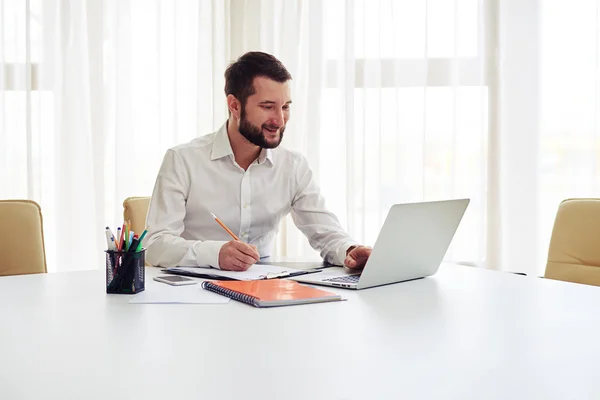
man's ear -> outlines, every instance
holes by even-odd
[[[241,104],[237,98],[234,95],[230,94],[227,97],[227,102],[228,108],[231,114],[237,119],[239,119],[241,114]]]

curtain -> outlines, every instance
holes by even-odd
[[[322,92],[322,113],[321,130],[313,149],[320,149],[320,176],[327,196],[349,230],[363,243],[373,244],[392,204],[469,197],[471,201],[445,260],[480,265],[486,260],[485,235],[487,204],[486,198],[489,90],[485,69],[489,55],[486,45],[486,10],[479,0],[433,0],[425,1],[361,0],[339,1],[323,2],[325,9],[324,55],[327,77]]]
[[[88,261],[101,259],[101,231],[97,225],[102,222],[102,187],[97,178],[102,177],[99,134],[92,125],[92,84],[96,78],[91,75],[89,25],[86,4],[80,1],[2,0],[0,7],[0,198],[27,198],[37,201],[42,207],[49,270],[58,271],[68,268],[98,268],[99,264]]]
[[[522,271],[538,276],[543,275],[554,219],[559,203],[566,198],[581,197],[600,197],[599,165],[600,157],[598,119],[600,115],[599,96],[600,54],[600,2],[596,0],[567,1],[563,0],[525,1],[512,0],[499,2],[498,18],[499,64],[499,128],[496,142],[498,146],[498,174],[500,226],[501,269]]]
[[[223,95],[223,73],[229,59],[229,3],[221,0],[184,2],[133,0],[0,0],[0,198],[29,198],[41,204],[43,214],[48,268],[49,272],[103,268],[104,227],[110,225],[114,231],[122,222],[122,204],[125,197],[150,195],[163,155],[168,148],[214,130],[223,123],[227,115]]]
[[[540,117],[538,151],[537,180],[539,213],[535,221],[539,243],[536,263],[544,265],[553,221],[559,202],[568,197],[600,197],[600,1],[582,0],[571,2],[553,0],[540,2],[540,45],[539,113]]]
[[[274,53],[289,67],[294,77],[292,84],[293,110],[284,144],[306,154],[331,209],[338,215],[343,226],[359,241],[372,246],[391,205],[395,203],[463,197],[471,197],[471,204],[448,255],[448,260],[482,264],[486,258],[485,239],[488,114],[488,91],[485,74],[486,54],[483,9],[477,0],[451,2],[445,1],[401,2],[388,0],[366,1],[232,1],[234,12],[242,16],[236,25],[244,34],[239,36],[240,47],[235,53],[256,49]],[[277,250],[290,257],[316,256],[288,218],[283,222]]]
[[[599,1],[393,0],[192,0],[188,1],[144,0],[0,0],[0,198],[28,198],[40,202],[44,217],[47,257],[50,272],[99,268],[103,266],[104,227],[122,224],[122,202],[126,197],[150,195],[165,149],[216,129],[227,119],[223,74],[227,64],[248,50],[264,50],[280,58],[292,73],[293,108],[283,145],[306,155],[330,207],[350,234],[362,243],[372,245],[392,203],[468,197],[472,200],[445,259],[449,261],[497,269],[542,274],[556,206],[562,198],[598,196]],[[276,254],[296,258],[318,258],[289,218],[284,219],[277,239]]]
[[[137,0],[103,0],[103,19],[101,35],[103,46],[101,53],[104,79],[101,105],[103,112],[104,164],[104,220],[116,224],[122,223],[122,201],[131,196],[150,196],[163,157],[167,149],[218,129],[228,116],[224,99],[224,72],[229,59],[229,2],[220,0],[205,1]]]

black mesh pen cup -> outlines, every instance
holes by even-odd
[[[125,252],[112,250],[105,250],[106,256],[106,292],[114,294],[133,294],[141,292],[145,289],[145,248],[138,251]]]

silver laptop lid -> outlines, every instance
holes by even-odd
[[[452,200],[399,204],[392,206],[375,243],[371,254],[358,283],[358,288],[362,288],[419,278],[432,275],[436,273],[448,249],[460,222],[470,201],[468,198]]]

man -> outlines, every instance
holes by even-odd
[[[150,264],[167,267],[178,266],[210,266],[227,270],[246,270],[261,258],[269,256],[281,219],[291,212],[294,223],[307,237],[311,246],[321,252],[321,256],[329,263],[355,268],[363,267],[371,252],[370,248],[358,245],[342,229],[336,217],[325,208],[324,200],[305,158],[299,154],[279,147],[290,115],[291,102],[289,83],[292,77],[278,59],[266,53],[249,52],[228,67],[225,73],[225,91],[230,117],[217,132],[201,137],[167,151],[158,175],[150,204],[147,221],[149,231],[146,238],[147,260]],[[212,212],[240,239],[236,241],[212,218]]]

